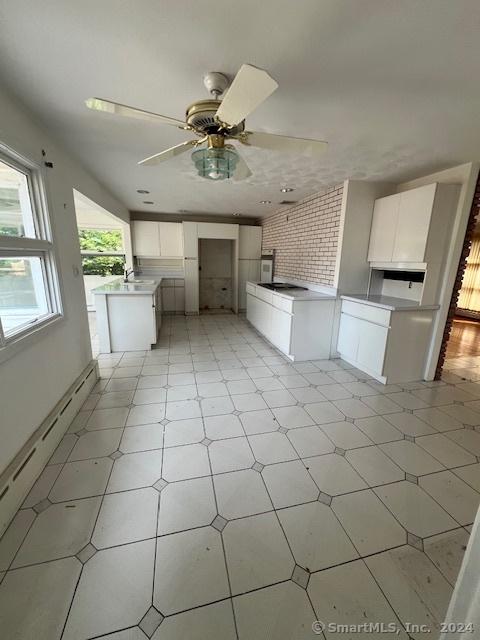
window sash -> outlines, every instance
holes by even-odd
[[[0,145],[0,160],[26,176],[32,217],[36,237],[26,236],[9,236],[0,234],[0,259],[31,257],[39,257],[42,270],[42,284],[48,310],[48,314],[6,335],[0,317],[0,349],[18,341],[62,316],[62,306],[56,261],[56,252],[52,236],[46,192],[44,168],[39,165],[24,158],[9,148]]]

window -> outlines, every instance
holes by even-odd
[[[84,276],[93,275],[103,276],[118,275],[123,275],[125,267],[125,258],[123,236],[121,229],[99,229],[83,228],[79,230],[79,238],[82,257],[82,266]]]
[[[40,168],[10,153],[0,153],[0,350],[46,323],[60,316],[60,302],[55,267],[54,250],[46,208],[46,201]]]

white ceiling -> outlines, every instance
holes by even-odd
[[[480,158],[480,24],[479,0],[245,0],[75,0],[0,0],[0,76],[7,87],[16,94],[130,209],[167,212],[190,211],[263,215],[277,209],[282,185],[293,186],[296,200],[346,178],[400,181],[449,166]],[[99,96],[182,119],[187,104],[208,97],[201,80],[206,71],[217,70],[233,76],[244,61],[267,69],[279,83],[279,89],[246,121],[249,129],[329,140],[329,151],[319,160],[244,148],[240,149],[254,175],[242,183],[212,183],[195,175],[189,153],[157,167],[136,167],[137,160],[180,142],[189,135],[172,127],[94,113],[84,108],[84,98]],[[149,197],[136,194],[138,187],[150,190]],[[271,207],[257,204],[263,199],[272,200]],[[144,199],[155,201],[155,206],[142,205]]]

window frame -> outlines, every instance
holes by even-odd
[[[33,225],[36,237],[0,235],[0,259],[31,257],[39,257],[41,262],[44,293],[48,308],[48,313],[40,318],[5,335],[0,316],[0,362],[8,358],[15,351],[15,345],[24,344],[26,339],[30,336],[37,336],[38,332],[53,324],[64,317],[60,284],[57,266],[57,255],[49,212],[46,184],[46,174],[43,166],[24,157],[5,145],[0,143],[0,161],[26,176]]]

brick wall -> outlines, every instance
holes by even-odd
[[[476,187],[472,203],[463,246],[450,302],[448,314],[443,336],[439,357],[436,369],[435,379],[440,380],[445,360],[449,337],[451,332],[456,311],[458,300],[469,253],[477,219],[480,213],[480,175],[477,180]]]
[[[341,206],[343,190],[343,183],[306,199],[291,207],[262,220],[263,234],[262,249],[276,249],[275,262],[275,276],[300,280],[323,285],[333,285],[338,242]]]

